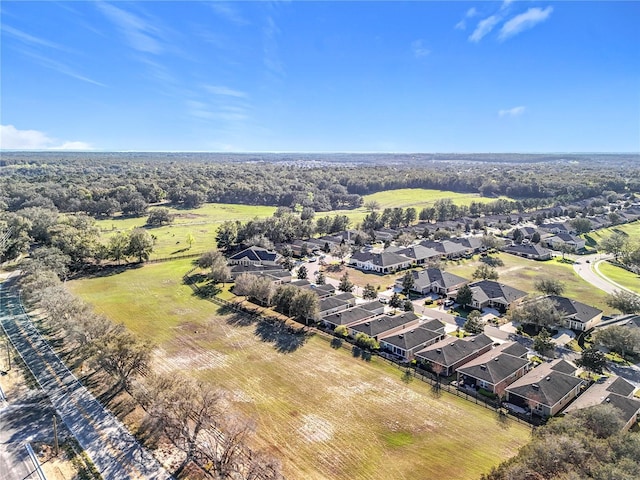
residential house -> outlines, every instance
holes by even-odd
[[[228,262],[231,265],[277,265],[281,259],[281,255],[274,251],[263,248],[262,247],[252,246],[241,251],[229,257]]]
[[[511,244],[513,245],[508,245],[502,248],[503,251],[511,254],[520,256],[525,258],[543,261],[552,259],[552,251],[537,244]]]
[[[361,303],[357,305],[358,307],[366,310],[376,314],[380,314],[384,313],[385,307],[385,305],[379,301],[377,300],[373,300],[375,301],[365,303]]]
[[[289,282],[292,279],[291,272],[277,265],[245,264],[240,264],[238,265],[232,265],[230,268],[231,279],[235,281],[238,276],[244,273],[260,276],[272,277],[277,284]]]
[[[566,328],[578,331],[586,331],[596,326],[602,320],[602,310],[593,307],[569,298],[554,295],[550,295],[546,297],[553,301],[557,309],[563,316],[564,324]]]
[[[557,250],[560,248],[560,245],[567,245],[573,248],[574,252],[585,248],[585,240],[568,233],[558,233],[553,236],[544,239],[544,243],[550,248]]]
[[[430,248],[438,252],[441,256],[449,259],[453,259],[462,257],[466,255],[468,249],[462,245],[449,240],[437,241],[424,240],[419,244],[425,247]]]
[[[528,293],[492,280],[482,280],[468,284],[473,294],[471,307],[481,310],[485,308],[495,308],[502,312],[504,312],[526,296]]]
[[[376,253],[368,252],[355,252],[350,256],[349,264],[359,269],[367,271],[373,271],[384,274],[391,273],[411,267],[413,261],[408,257],[389,252]]]
[[[347,326],[367,320],[379,315],[381,315],[359,307],[354,307],[327,315],[322,318],[322,323],[329,328],[335,329],[337,327],[341,325]]]
[[[381,335],[379,341],[381,349],[389,352],[399,357],[404,361],[412,361],[415,352],[422,349],[443,339],[445,335],[444,331],[444,327],[439,321],[435,321],[422,324],[416,327],[412,326],[394,333]],[[433,328],[433,322],[437,323],[435,331]]]
[[[350,337],[354,337],[359,333],[363,333],[372,338],[378,340],[383,335],[389,335],[410,327],[417,327],[421,322],[421,318],[412,312],[406,312],[396,315],[384,315],[376,317],[373,319],[354,324],[349,325],[348,329]]]
[[[437,268],[429,268],[419,271],[410,271],[414,281],[413,291],[423,295],[432,292],[442,295],[447,295],[452,294],[459,288],[468,282],[468,280]],[[402,279],[399,279],[396,283],[396,287],[403,288]]]
[[[623,424],[622,431],[626,431],[636,423],[640,414],[640,399],[634,398],[633,394],[635,390],[634,386],[622,378],[615,375],[608,377],[604,377],[599,381],[594,383],[588,388],[565,410],[564,414],[570,414],[582,409],[602,404],[610,404],[619,410]]]
[[[506,342],[455,369],[459,386],[476,390],[481,388],[500,396],[504,394],[507,386],[525,374],[530,369],[530,362],[526,358],[527,349],[516,342]],[[505,352],[509,348],[515,355]]]
[[[418,244],[416,245],[412,245],[408,247],[389,247],[384,251],[402,255],[413,260],[413,263],[417,265],[423,265],[428,262],[440,258],[441,254],[432,248],[425,247],[422,245]]]
[[[459,367],[488,351],[492,348],[493,340],[483,334],[475,336],[462,338],[450,336],[415,353],[416,359],[423,363],[428,365],[431,370],[440,375],[446,377],[452,375],[458,367]]]
[[[572,368],[573,372],[569,373],[567,368],[568,362],[561,360],[556,360],[551,362],[542,364],[531,370],[506,388],[507,395],[506,400],[510,403],[522,408],[529,408],[531,412],[544,417],[554,416],[569,404],[578,394],[585,381],[573,375],[576,368]]]
[[[472,237],[452,238],[451,241],[460,245],[466,248],[466,254],[469,255],[479,253],[485,251],[486,249],[482,243],[482,237]]]
[[[322,318],[337,312],[346,310],[351,307],[350,302],[339,298],[336,296],[328,296],[330,297],[321,298],[319,301],[318,315],[318,319],[322,319]]]

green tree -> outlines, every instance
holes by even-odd
[[[408,295],[409,293],[413,288],[415,284],[414,276],[412,271],[407,271],[404,275],[402,280],[403,294]]]
[[[555,349],[555,344],[554,344],[548,331],[543,327],[539,334],[534,338],[533,345],[534,350],[540,354],[544,356],[552,356]]]
[[[468,315],[463,327],[465,331],[471,334],[479,334],[484,332],[484,326],[481,319],[482,315],[479,311],[473,309]]]
[[[378,294],[378,293],[376,289],[372,284],[368,283],[364,286],[363,291],[363,297],[364,299],[373,300],[377,298]]]
[[[562,323],[562,314],[557,310],[555,302],[549,298],[539,298],[530,300],[522,303],[511,310],[510,316],[512,321],[522,324],[528,324],[535,325],[539,327],[551,327]]]
[[[619,354],[624,357],[628,354],[640,354],[640,332],[638,329],[615,325],[597,330],[593,335],[593,340],[596,344],[601,345]]]
[[[129,237],[129,246],[127,250],[127,255],[130,256],[137,257],[140,263],[144,261],[148,260],[153,250],[153,239],[149,233],[146,230],[138,228],[132,231]]]
[[[297,271],[297,278],[300,280],[304,280],[308,278],[308,271],[306,267],[306,266],[303,265],[299,267]]]
[[[399,294],[395,291],[390,299],[389,304],[392,308],[400,308],[403,303],[403,301]]]
[[[414,306],[410,299],[405,299],[403,303],[403,310],[406,311],[412,311],[414,310]]]
[[[618,232],[614,232],[611,236],[604,239],[600,242],[600,249],[604,250],[606,253],[613,254],[617,262],[619,255],[625,251],[628,245],[628,237],[623,233]]]
[[[367,201],[364,205],[365,209],[370,212],[374,212],[380,209],[380,203],[374,200],[369,200],[371,201]]]
[[[592,225],[590,220],[586,218],[576,218],[572,220],[571,219],[570,223],[578,235],[587,233],[592,230]]]
[[[605,355],[599,350],[596,348],[592,347],[583,350],[580,358],[576,360],[576,365],[585,368],[587,371],[592,372],[599,374],[603,374],[603,370],[606,366],[607,362]]]
[[[344,325],[338,325],[334,330],[334,334],[337,336],[345,338],[348,334],[348,330],[346,326]]]
[[[314,323],[318,315],[319,307],[319,300],[317,295],[311,290],[298,289],[298,290],[292,300],[291,305],[291,314],[299,320],[307,324]]]
[[[354,284],[350,281],[349,277],[348,272],[345,271],[340,280],[339,287],[338,285],[338,290],[339,290],[343,292],[352,292],[354,288]]]
[[[477,279],[484,279],[497,280],[499,276],[497,270],[485,264],[481,264],[477,268],[472,275],[472,278]]]
[[[194,242],[195,242],[195,238],[194,235],[190,232],[188,232],[186,237],[186,241],[189,247],[187,248],[191,249]]]
[[[458,291],[456,298],[456,302],[463,307],[471,305],[473,301],[473,293],[471,289],[468,285],[463,285]]]
[[[356,345],[362,348],[372,350],[378,350],[380,347],[378,342],[373,338],[369,336],[362,332],[356,334],[355,341]]]
[[[540,292],[547,295],[561,295],[565,289],[565,285],[560,281],[554,278],[549,277],[543,278],[545,277],[539,279],[534,282],[534,287]]]
[[[228,250],[235,245],[238,238],[238,223],[231,221],[224,221],[218,228],[216,235],[216,241],[218,248],[224,250]]]
[[[174,216],[170,214],[169,208],[160,207],[151,210],[147,219],[147,225],[154,226],[160,226],[173,223],[174,219]]]
[[[316,284],[319,285],[325,285],[326,283],[326,277],[324,273],[322,271],[318,270],[316,273]]]
[[[617,290],[607,296],[606,301],[607,305],[625,314],[633,314],[640,313],[640,296],[631,292],[621,290]]]
[[[118,232],[109,239],[108,247],[109,257],[116,261],[120,264],[121,260],[126,259],[129,250],[130,244],[130,235],[126,232]]]

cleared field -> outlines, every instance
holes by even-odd
[[[370,201],[377,201],[381,209],[400,207],[402,208],[413,207],[419,212],[424,207],[432,206],[439,199],[449,198],[457,205],[468,205],[475,200],[482,203],[488,203],[495,200],[490,198],[482,197],[478,194],[466,194],[449,191],[445,191],[426,189],[395,189],[364,196],[364,204]],[[362,221],[368,213],[364,207],[352,210],[344,210],[329,212],[327,213],[332,215],[336,213],[346,215],[351,221],[353,226]],[[318,213],[321,216],[326,213]],[[499,197],[507,199],[507,197]]]
[[[566,289],[563,295],[593,306],[602,309],[606,314],[614,311],[605,302],[606,294],[582,279],[574,270],[570,263],[563,263],[555,259],[542,262],[531,260],[505,253],[501,253],[496,256],[504,262],[504,266],[495,267],[499,274],[499,281],[529,293],[536,293],[534,282],[540,278],[554,278],[564,283]],[[458,262],[449,262],[444,266],[445,270],[471,280],[474,270],[482,263],[479,256],[472,259]]]
[[[601,240],[609,237],[615,232],[622,232],[627,234],[629,239],[632,243],[637,242],[640,237],[640,221],[636,221],[634,222],[615,226],[595,231],[585,235],[585,238],[589,237],[596,242],[600,242]]]
[[[267,217],[272,215],[277,208],[273,207],[227,204],[205,204],[199,209],[181,209],[169,208],[171,214],[176,216],[173,224],[160,227],[148,228],[149,233],[157,237],[152,258],[162,258],[193,253],[201,253],[214,248],[216,244],[215,239],[218,225],[227,220],[236,220],[245,221],[258,217]],[[105,241],[116,232],[145,226],[147,216],[139,218],[127,218],[117,217],[110,219],[97,221],[97,226],[102,230],[102,237]],[[190,232],[196,240],[190,249],[186,239]]]
[[[395,478],[401,479],[422,478],[474,479],[502,460],[513,455],[530,438],[530,428],[513,422],[503,426],[492,411],[445,393],[435,397],[428,385],[418,381],[406,384],[401,381],[401,371],[375,358],[369,362],[354,358],[346,349],[332,350],[324,337],[312,336],[299,348],[284,354],[259,326],[235,324],[233,317],[221,315],[213,304],[193,296],[191,290],[181,283],[181,275],[192,266],[185,260],[145,266],[116,275],[69,282],[71,289],[114,320],[122,321],[133,331],[158,343],[157,366],[167,371],[183,370],[211,382],[227,391],[233,406],[256,418],[258,441],[283,460],[287,478],[306,480],[335,479],[341,480]]]
[[[606,277],[627,288],[640,294],[640,276],[624,269],[606,262],[602,262],[598,266],[600,273]]]

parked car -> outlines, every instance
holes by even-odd
[[[444,306],[447,307],[453,306],[455,302],[451,299],[448,299],[444,301]]]

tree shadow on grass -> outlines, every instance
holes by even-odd
[[[510,425],[509,426],[510,422],[509,416],[505,408],[499,407],[501,408],[497,408],[495,413],[496,419],[497,424],[503,429],[508,429]]]
[[[481,257],[480,260],[482,262],[489,266],[493,267],[504,266],[504,264],[503,260],[497,257],[492,257],[488,256],[486,257]]]
[[[339,338],[333,338],[330,344],[331,348],[335,349],[339,349],[341,348],[343,344],[343,340]]]
[[[145,264],[137,262],[135,263],[131,263],[119,265],[98,265],[88,266],[79,271],[71,273],[67,279],[71,280],[87,278],[98,278],[116,275],[131,270],[142,268]]]
[[[229,315],[226,321],[228,325],[244,327],[252,325],[256,323],[256,319],[252,316],[244,313],[243,312],[239,312],[230,307],[223,307],[218,311],[223,315]]]
[[[285,324],[284,322],[262,320],[256,325],[255,333],[262,341],[272,343],[278,352],[283,353],[291,353],[303,346],[311,335],[303,328],[295,328]]]

